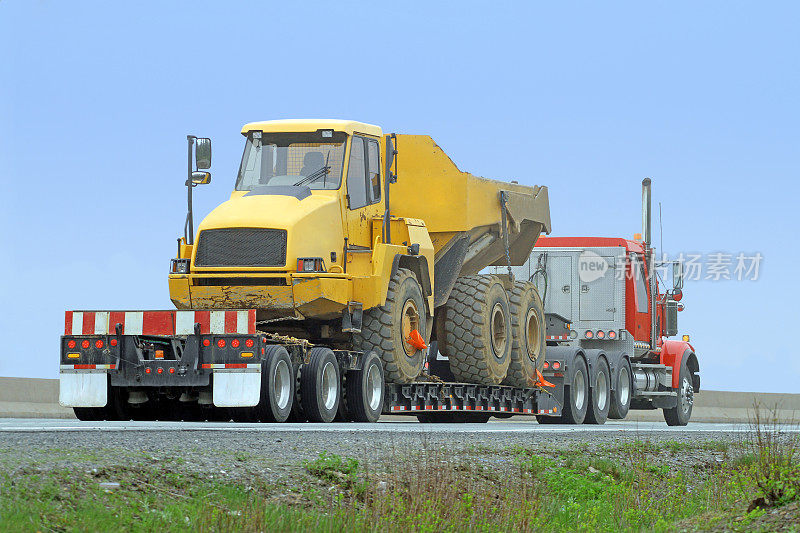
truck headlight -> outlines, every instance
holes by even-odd
[[[324,262],[322,258],[318,257],[313,257],[309,258],[298,258],[297,263],[297,272],[325,272]]]
[[[170,273],[177,274],[189,274],[189,267],[190,259],[171,259],[170,269]]]

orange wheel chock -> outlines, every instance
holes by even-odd
[[[555,385],[544,379],[544,378],[542,374],[539,370],[536,370],[537,377],[534,386],[549,387],[555,387]]]
[[[410,332],[408,339],[407,337],[407,342],[412,346],[417,349],[422,350],[428,348],[424,340],[418,331],[419,330],[415,329]]]

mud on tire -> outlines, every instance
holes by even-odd
[[[511,359],[510,355],[512,342],[510,311],[506,292],[500,279],[490,274],[459,277],[452,290],[445,309],[445,319],[443,327],[451,370],[457,380],[462,382],[488,384],[499,384],[506,377]]]
[[[382,360],[386,382],[399,383],[408,383],[414,381],[422,371],[425,363],[425,352],[409,345],[406,339],[411,330],[416,329],[424,336],[428,330],[428,320],[422,288],[413,273],[409,269],[399,268],[390,281],[385,305],[366,310],[363,315],[361,333],[353,335],[353,348],[365,353],[374,350]]]
[[[504,381],[505,384],[517,387],[530,387],[536,378],[536,370],[542,371],[545,358],[546,342],[543,304],[534,285],[528,282],[516,282],[509,294],[509,305],[511,317],[512,342],[510,363],[507,376]]]

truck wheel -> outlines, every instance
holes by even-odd
[[[511,317],[512,343],[508,373],[504,381],[505,384],[517,387],[530,387],[536,381],[536,370],[542,370],[546,345],[544,314],[543,305],[534,285],[528,282],[516,282],[509,295],[509,306]]]
[[[668,426],[683,426],[687,425],[691,417],[693,406],[693,401],[694,391],[692,383],[692,376],[687,366],[687,358],[684,354],[680,367],[679,383],[677,391],[677,403],[676,407],[669,409],[663,409],[663,415]]]
[[[576,357],[571,367],[570,374],[571,376],[570,385],[565,387],[565,399],[561,419],[562,423],[571,424],[582,424],[586,416],[589,402],[589,396],[588,373],[585,361],[580,357]]]
[[[607,419],[611,401],[610,378],[610,371],[608,363],[603,358],[599,358],[595,386],[590,390],[589,399],[589,405],[585,419],[585,423],[603,425]]]
[[[477,275],[458,278],[452,290],[445,309],[446,316],[444,326],[450,366],[452,372],[457,380],[465,383],[498,384],[506,377],[509,366],[512,341],[510,312],[506,292],[499,278],[491,275]]]
[[[295,380],[292,362],[286,349],[279,345],[271,345],[266,348],[262,372],[261,395],[259,403],[255,408],[257,418],[262,422],[285,422],[291,413],[294,396],[294,384]]]
[[[347,413],[347,419],[357,422],[376,422],[380,416],[383,408],[385,389],[383,370],[380,359],[375,352],[366,352],[362,370],[349,371],[346,379]]]
[[[339,407],[341,388],[341,382],[338,362],[332,350],[322,347],[313,347],[310,352],[310,362],[301,367],[301,399],[303,411],[310,421],[327,423],[332,421],[336,415]]]
[[[609,413],[609,418],[621,420],[625,418],[629,412],[632,395],[632,374],[630,364],[627,359],[621,359],[619,367],[616,374],[616,387],[611,396],[611,403]]]
[[[422,288],[413,273],[409,269],[399,268],[390,281],[387,296],[386,303],[382,306],[370,309],[363,313],[361,333],[353,335],[354,349],[366,353],[373,350],[381,357],[387,383],[406,383],[413,382],[423,370],[425,359],[425,352],[409,344],[408,339],[411,332],[416,329],[420,334],[425,335],[427,331],[427,315]]]

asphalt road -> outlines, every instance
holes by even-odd
[[[198,422],[84,422],[76,420],[50,419],[0,419],[0,433],[23,432],[81,432],[90,431],[113,432],[142,431],[167,432],[236,432],[273,434],[300,433],[360,434],[371,433],[418,434],[431,433],[546,434],[594,434],[598,433],[635,436],[642,433],[675,434],[698,433],[746,433],[752,430],[748,424],[712,423],[693,423],[681,428],[669,427],[663,422],[609,421],[602,426],[584,425],[577,426],[557,425],[540,425],[527,416],[503,420],[493,420],[484,424],[421,424],[411,417],[386,417],[379,422],[371,424],[355,423],[291,423],[277,424]],[[795,433],[800,432],[799,426],[781,426],[782,431]]]

